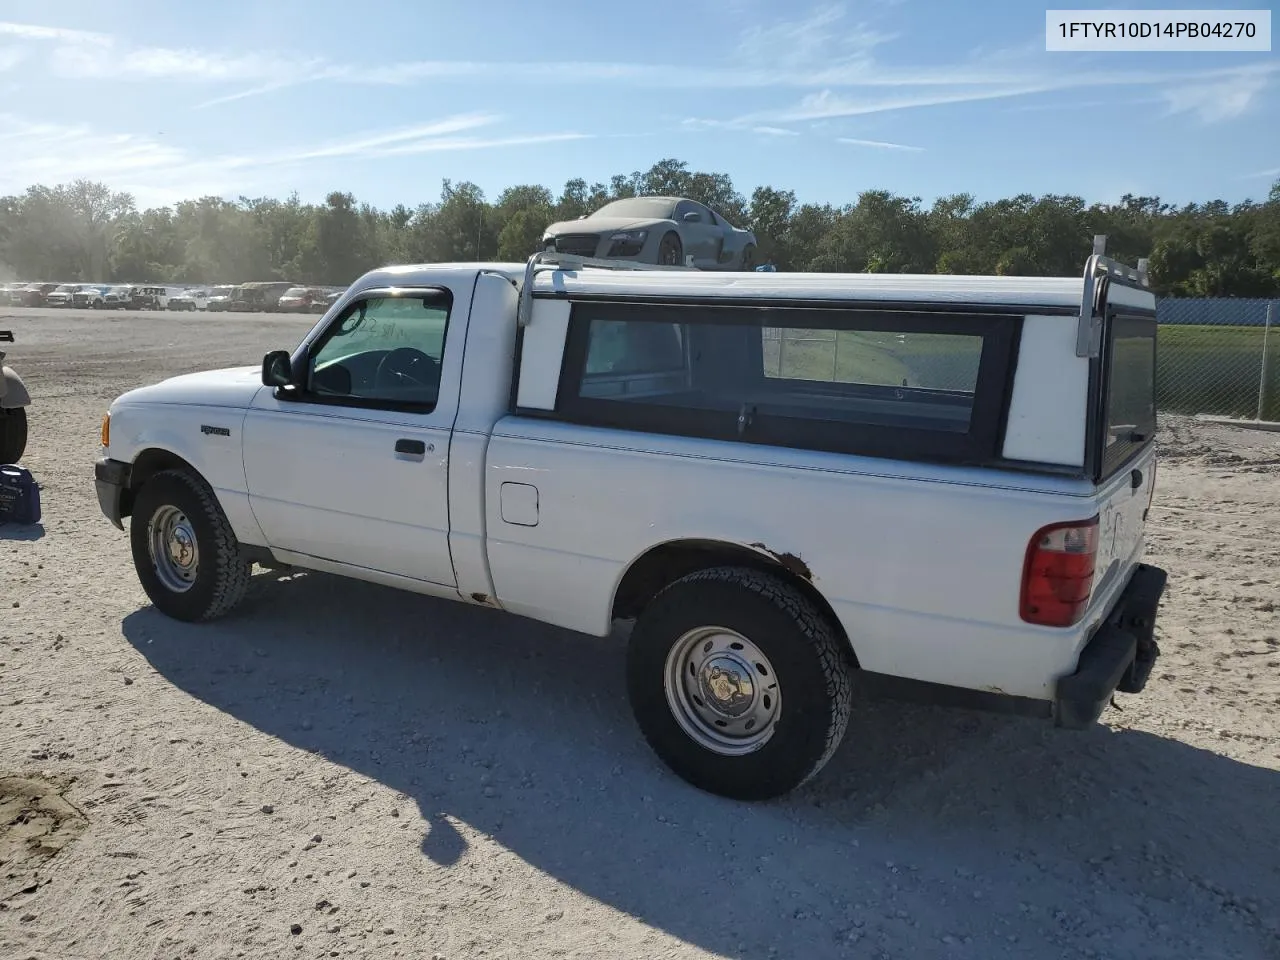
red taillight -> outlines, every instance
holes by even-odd
[[[1023,575],[1019,613],[1024,621],[1040,625],[1058,627],[1072,626],[1079,621],[1087,608],[1091,594],[1098,541],[1098,516],[1090,520],[1046,526],[1037,532],[1029,543]]]

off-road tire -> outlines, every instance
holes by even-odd
[[[658,265],[679,266],[684,265],[684,253],[681,239],[677,234],[669,232],[660,240],[657,256]]]
[[[25,407],[0,408],[0,464],[16,464],[25,452],[28,436],[28,427]]]
[[[160,471],[148,479],[135,495],[131,516],[130,539],[135,569],[145,593],[159,611],[177,620],[191,622],[211,620],[224,616],[240,603],[248,589],[252,565],[242,557],[237,539],[211,488],[202,478],[186,469]],[[199,560],[195,580],[189,590],[180,593],[168,589],[157,575],[149,547],[149,526],[158,509],[164,506],[178,507],[191,523],[198,550]]]
[[[640,731],[657,756],[683,779],[704,791],[737,800],[758,801],[779,797],[809,782],[828,762],[845,735],[852,707],[852,656],[823,612],[796,588],[777,577],[748,568],[722,567],[696,571],[665,588],[644,608],[631,634],[627,658],[628,695]],[[664,684],[667,656],[680,637],[701,626],[720,626],[749,638],[771,661],[782,697],[772,736],[753,753],[728,757],[702,746],[683,730],[668,703]]]

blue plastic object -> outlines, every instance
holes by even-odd
[[[6,464],[0,466],[0,523],[10,522],[25,525],[35,524],[41,519],[41,512],[39,488],[30,471],[20,466]]]

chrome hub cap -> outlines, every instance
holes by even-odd
[[[151,559],[160,582],[169,590],[178,593],[186,592],[194,584],[198,570],[198,546],[191,522],[178,508],[165,505],[156,510],[149,524],[149,546]]]
[[[771,664],[758,647],[741,634],[727,628],[707,626],[690,631],[677,640],[668,654],[665,671],[665,691],[669,707],[683,731],[706,749],[725,756],[738,756],[758,750],[772,736],[780,707],[780,690]]]

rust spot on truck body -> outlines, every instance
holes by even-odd
[[[790,572],[812,583],[814,579],[812,572],[806,563],[797,555],[787,552],[776,552],[760,542],[753,542],[750,546],[766,553],[773,558],[786,569]]]

